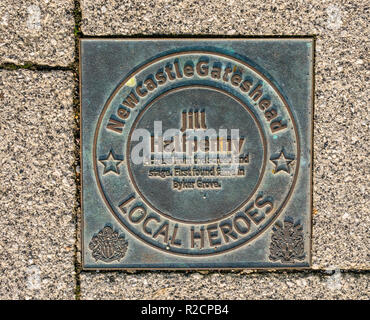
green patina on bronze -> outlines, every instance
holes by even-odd
[[[83,39],[80,44],[81,78],[82,151],[83,265],[84,269],[145,269],[304,268],[310,266],[312,171],[312,90],[313,39],[281,39]],[[149,156],[143,163],[135,161],[135,149],[139,148],[141,141],[135,137],[137,130],[147,131]],[[233,147],[238,151],[237,164],[233,166],[222,161],[230,153]],[[217,135],[210,137],[201,136],[207,129],[214,129]],[[170,130],[177,130],[180,138],[166,137]],[[187,150],[192,150],[192,162],[184,158]],[[196,136],[193,141],[184,138],[190,131]],[[239,139],[235,141],[231,132],[238,129]]]

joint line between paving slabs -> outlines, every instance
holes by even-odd
[[[80,230],[81,220],[81,206],[80,173],[81,169],[80,162],[80,123],[81,119],[80,110],[80,84],[79,61],[79,39],[82,37],[81,26],[82,15],[80,1],[78,0],[74,0],[74,9],[73,13],[74,19],[74,35],[75,47],[74,49],[75,53],[73,66],[73,70],[75,77],[75,83],[73,95],[73,103],[75,126],[74,130],[75,154],[75,160],[74,164],[76,188],[76,198],[74,210],[75,234],[75,254],[74,258],[75,274],[75,299],[80,300],[81,293],[80,286],[80,274],[82,269],[81,262]]]
[[[41,71],[47,72],[52,71],[74,71],[74,67],[72,65],[70,66],[53,66],[36,64],[31,62],[25,62],[24,64],[20,65],[12,63],[6,63],[0,64],[0,70],[4,70],[11,71],[20,70]]]

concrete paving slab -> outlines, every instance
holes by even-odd
[[[316,35],[316,65],[314,137],[314,152],[313,237],[312,256],[313,268],[370,269],[370,259],[368,251],[370,244],[369,230],[370,218],[366,192],[369,186],[368,136],[369,124],[366,107],[368,99],[364,85],[369,74],[366,68],[366,59],[368,47],[367,21],[368,9],[365,4],[348,1],[270,1],[262,3],[257,1],[180,1],[122,1],[82,0],[82,31],[87,35],[143,35],[164,34],[181,36],[190,34],[243,36],[264,35]]]
[[[0,221],[0,250],[1,254],[0,265],[0,299],[74,299],[75,282],[74,261],[75,226],[73,217],[76,189],[73,170],[74,156],[74,145],[73,130],[74,126],[73,97],[73,76],[71,72],[56,71],[52,72],[16,71],[4,71],[0,72],[0,206],[1,210]]]
[[[0,2],[0,64],[7,63],[23,64],[29,62],[37,64],[66,66],[72,63],[74,58],[74,18],[73,14],[74,6],[74,0],[68,0],[61,1],[55,0],[18,0],[16,1],[6,0]]]
[[[329,274],[295,273],[256,273],[248,274],[214,273],[203,275],[199,273],[160,273],[156,272],[150,273],[127,274],[107,273],[88,273],[82,275],[81,299],[138,299],[142,300],[151,299],[165,300],[188,299],[223,299],[227,300],[284,299],[302,300],[307,299],[369,299],[370,295],[369,274],[350,274],[337,271]]]
[[[87,35],[113,35],[168,34],[239,35],[255,35],[284,34],[301,35],[306,34],[331,35],[335,33],[349,36],[353,33],[365,35],[366,29],[366,5],[355,1],[339,0],[330,1],[322,0],[308,1],[278,0],[272,0],[261,2],[254,0],[249,1],[237,0],[201,0],[197,1],[187,0],[130,0],[126,1],[112,0],[108,2],[103,0],[81,0],[82,18],[82,32]]]
[[[369,74],[365,67],[366,47],[361,44],[364,39],[360,37],[349,38],[344,37],[333,39],[329,48],[322,42],[317,44],[316,61],[316,88],[314,126],[314,145],[313,240],[313,268],[326,268],[369,269],[370,265],[369,249],[370,245],[370,219],[368,201],[369,177],[369,153],[368,149],[369,141],[369,122],[367,108],[366,78]]]

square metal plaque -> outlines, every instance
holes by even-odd
[[[312,143],[313,91],[313,38],[258,39],[84,39],[80,41],[82,176],[82,241],[84,269],[177,269],[308,268],[311,262]]]

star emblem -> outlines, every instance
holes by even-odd
[[[290,173],[290,164],[294,161],[294,157],[292,158],[288,157],[286,153],[285,152],[284,148],[283,148],[278,156],[272,157],[269,159],[274,163],[275,167],[274,170],[274,174],[278,173],[280,171],[284,171],[288,173]]]
[[[111,149],[107,157],[99,160],[104,166],[104,170],[103,175],[110,172],[115,172],[118,176],[120,173],[118,166],[123,162],[123,157],[120,157],[115,154],[112,149]]]

